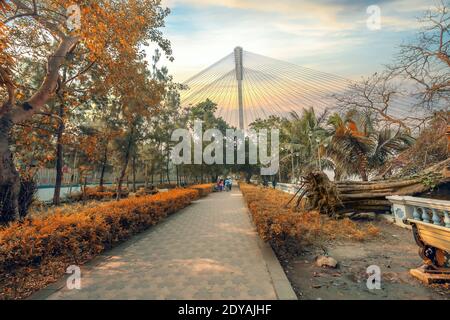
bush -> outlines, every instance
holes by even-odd
[[[189,205],[194,200],[199,197],[199,192],[191,189],[176,189],[169,192],[143,197],[126,199],[116,202],[110,202],[72,214],[57,214],[41,219],[28,219],[21,223],[14,223],[0,231],[0,298],[6,299],[26,297],[34,291],[55,280],[64,273],[65,267],[72,264],[82,264],[101,252],[156,224],[169,215]]]
[[[172,189],[177,188],[177,184],[175,183],[160,183],[162,184],[158,184],[155,186],[159,189]]]
[[[87,187],[85,191],[85,200],[98,200],[96,201],[116,199],[117,193],[116,187],[112,186],[113,187],[108,187],[102,186],[104,187]],[[71,194],[68,198],[72,201],[78,202],[79,201],[83,201],[84,196],[82,192],[76,192]],[[121,192],[121,198],[127,198],[129,195],[129,191],[124,187]]]
[[[193,189],[198,191],[200,196],[202,197],[207,195],[211,193],[213,190],[214,184],[203,184],[199,185],[194,185],[189,187],[189,189]]]
[[[240,188],[246,200],[258,233],[263,240],[270,242],[276,251],[282,254],[287,253],[292,254],[296,254],[300,253],[303,246],[311,245],[324,240],[330,240],[342,238],[360,240],[379,234],[378,229],[372,225],[365,227],[360,227],[349,219],[335,220],[321,214],[317,211],[309,211],[299,212],[295,211],[293,207],[284,207],[292,197],[292,195],[274,189],[262,188],[247,184],[240,184]]]

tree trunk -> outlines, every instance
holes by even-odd
[[[151,169],[151,183],[153,187],[154,185],[154,180],[155,176],[154,178],[155,172],[154,174],[155,167],[154,163],[152,160]]]
[[[54,193],[53,200],[53,205],[58,206],[60,205],[61,198],[60,193],[61,195],[61,189],[63,177],[63,146],[62,141],[63,133],[65,129],[65,126],[62,120],[64,116],[64,105],[61,101],[58,114],[60,118],[60,122],[57,130],[57,134],[56,161],[56,176]]]
[[[170,174],[169,162],[167,161],[166,165],[166,169],[167,181],[169,184],[171,183]]]
[[[82,193],[82,202],[84,206],[86,203],[87,184],[87,175],[85,175],[84,178],[82,190],[83,190]]]
[[[170,147],[167,143],[166,158],[167,156],[166,165],[166,177],[167,175],[168,184],[171,184],[170,173]]]
[[[133,156],[132,161],[132,179],[133,191],[135,194],[137,190],[136,189],[136,156]]]
[[[19,206],[20,182],[20,177],[15,167],[12,153],[9,148],[10,144],[9,138],[11,129],[14,123],[18,123],[31,118],[35,113],[40,111],[51,97],[57,85],[58,79],[60,78],[59,69],[64,62],[67,55],[76,45],[79,41],[79,37],[65,37],[60,42],[56,50],[48,59],[47,66],[46,75],[40,87],[29,100],[20,105],[16,105],[15,100],[15,87],[6,79],[8,95],[8,100],[0,109],[0,220],[5,221],[17,220],[26,215],[27,208],[23,208],[22,213]]]
[[[0,222],[4,223],[20,219],[19,208],[19,201],[18,201],[20,190],[20,178],[14,164],[13,155],[10,149],[10,133],[13,123],[9,115],[5,115],[0,118]]]
[[[75,171],[77,167],[77,161],[78,153],[75,149],[74,159],[73,161],[73,165],[71,171],[70,185],[69,192],[69,197],[70,197],[72,193],[72,189],[75,179]]]
[[[292,174],[291,181],[294,181],[295,177],[294,159],[294,156],[293,147],[291,147],[291,166]]]
[[[145,169],[144,167],[145,173],[145,188],[148,188],[149,177],[148,176],[148,164],[145,160]]]
[[[99,184],[100,188],[103,188],[104,182],[104,178],[106,169],[107,161],[107,152],[108,150],[106,145],[105,147],[102,164],[101,171],[100,179]]]
[[[449,157],[450,155],[450,112],[447,112],[447,129],[446,133],[447,137],[447,150]]]
[[[338,182],[342,180],[342,172],[341,174],[340,170],[336,170],[335,168],[334,173],[334,181]]]
[[[368,178],[366,170],[362,170],[364,169],[360,170],[360,174],[363,181],[366,182],[368,181]]]
[[[132,143],[133,137],[133,130],[131,130],[131,133],[128,142],[127,148],[126,150],[124,164],[122,169],[118,180],[117,193],[117,201],[120,200],[122,192],[122,187],[123,181],[125,177],[128,166],[131,150]]]

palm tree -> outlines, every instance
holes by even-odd
[[[327,133],[325,129],[321,127],[322,117],[317,117],[313,108],[303,110],[302,115],[300,115],[294,111],[290,113],[290,119],[285,119],[282,129],[283,135],[288,138],[282,144],[283,150],[287,150],[288,154],[284,159],[291,158],[292,174],[294,176],[299,169],[306,170],[317,167],[317,156],[320,144],[321,141],[325,140]],[[293,164],[295,159],[298,164]]]
[[[335,175],[335,180],[340,180],[343,176],[359,175],[363,181],[368,181],[370,172],[382,166],[389,158],[411,146],[414,140],[409,134],[400,128],[395,131],[388,127],[377,130],[373,120],[370,114],[364,114],[354,110],[350,110],[343,119],[338,113],[331,116],[328,121],[330,128],[328,132],[329,133],[327,153],[328,157],[334,165]]]
[[[394,130],[387,128],[385,128],[377,132],[371,133],[371,139],[377,143],[373,143],[373,147],[370,151],[368,159],[369,161],[369,169],[378,169],[384,165],[390,158],[394,156],[400,152],[405,150],[409,148],[416,140],[407,133],[402,130]]]
[[[327,150],[328,156],[334,164],[335,176],[335,180],[340,180],[343,176],[360,175],[364,182],[368,180],[367,170],[368,164],[367,154],[371,146],[370,145],[372,142],[364,133],[359,131],[355,122],[350,119],[344,119],[338,114],[334,114],[329,118],[328,123],[331,127],[329,134],[329,142]]]

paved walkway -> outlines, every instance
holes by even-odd
[[[272,252],[267,260],[267,250],[261,244],[248,216],[241,192],[237,189],[230,192],[215,193],[196,202],[187,208],[173,215],[158,225],[100,256],[82,268],[82,290],[67,290],[64,280],[39,292],[34,298],[63,299],[277,299],[277,281],[285,275],[280,272],[278,261],[278,276],[274,277],[272,272],[274,261]],[[271,256],[273,261],[267,263]]]

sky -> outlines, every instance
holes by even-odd
[[[236,46],[242,46],[244,50],[293,63],[318,70],[333,73],[351,79],[356,80],[381,70],[385,64],[390,64],[402,43],[412,41],[420,26],[418,19],[431,7],[437,4],[437,0],[368,0],[353,1],[347,0],[334,1],[326,0],[163,0],[163,5],[172,9],[163,32],[172,43],[174,62],[163,61],[177,82],[182,82],[232,52]],[[380,14],[377,20],[378,8]]]

